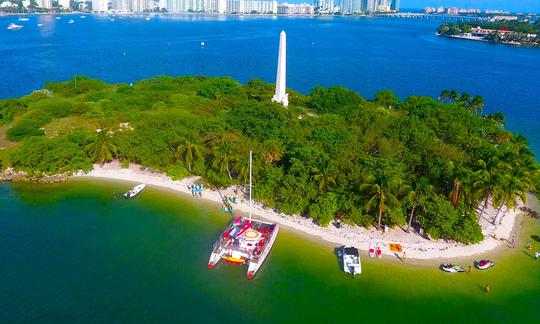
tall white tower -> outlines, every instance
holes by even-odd
[[[284,107],[288,107],[288,95],[286,92],[286,34],[283,30],[280,34],[280,41],[279,46],[278,61],[276,81],[276,86],[275,93],[271,101],[275,102],[282,103]]]

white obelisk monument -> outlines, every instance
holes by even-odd
[[[288,106],[288,95],[286,92],[286,35],[285,31],[281,31],[280,36],[277,71],[276,82],[276,86],[275,93],[272,99],[273,102],[277,102],[283,104],[284,108]]]

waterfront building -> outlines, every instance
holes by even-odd
[[[52,0],[37,0],[37,6],[40,8],[51,9],[52,7]]]
[[[391,8],[391,12],[392,11],[398,12],[400,9],[400,0],[392,0],[390,10]]]
[[[205,0],[204,5],[204,10],[205,12],[216,13],[226,13],[227,11],[227,1],[225,0]]]
[[[118,12],[129,12],[130,10],[130,0],[112,0],[111,5],[111,9]]]
[[[439,6],[437,9],[437,13],[438,13],[440,14],[445,12],[445,8],[443,6]]]
[[[290,15],[313,15],[315,11],[315,10],[314,6],[306,3],[296,4],[290,4],[286,2],[284,3],[279,3],[277,7],[277,13],[279,14]]]
[[[362,7],[362,0],[341,0],[340,12],[345,15],[349,15],[358,14],[365,10]]]
[[[107,12],[108,10],[108,0],[92,0],[92,11],[95,12]]]
[[[154,1],[152,0],[131,0],[130,3],[130,10],[134,12],[152,11],[154,7]]]
[[[334,0],[315,0],[314,2],[314,6],[317,13],[332,14],[334,13]]]
[[[70,0],[59,0],[58,3],[58,5],[64,7],[62,8],[69,9],[70,7]]]
[[[447,13],[450,15],[458,15],[459,13],[459,9],[455,7],[450,7],[447,9]]]

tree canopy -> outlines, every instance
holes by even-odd
[[[124,164],[134,162],[178,177],[194,174],[217,186],[246,183],[248,151],[254,150],[254,198],[281,212],[311,217],[323,227],[336,218],[363,226],[387,225],[422,228],[434,238],[449,238],[464,242],[475,242],[483,239],[477,219],[483,216],[483,205],[490,200],[497,209],[504,204],[514,206],[530,192],[538,193],[540,182],[539,168],[525,138],[504,129],[504,116],[498,112],[483,116],[483,98],[445,89],[438,98],[414,96],[401,100],[388,90],[381,91],[371,100],[343,87],[316,87],[306,96],[290,90],[290,105],[287,109],[271,101],[273,86],[257,79],[243,85],[230,78],[184,77],[157,77],[132,84],[110,84],[79,76],[69,81],[46,84],[47,91],[37,92],[21,98],[0,101],[0,129],[6,129],[8,138],[17,144],[0,154],[0,165],[34,173],[59,173],[90,169],[93,164],[118,159]]]

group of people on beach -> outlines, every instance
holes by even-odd
[[[194,184],[195,185],[188,185],[188,189],[191,190],[192,196],[195,197],[202,197],[203,186],[202,184],[198,185]]]
[[[223,199],[223,204],[221,210],[223,212],[232,214],[232,213],[234,210],[232,204],[236,204],[238,203],[237,199],[238,200],[237,196],[228,196],[224,195],[222,199]]]

